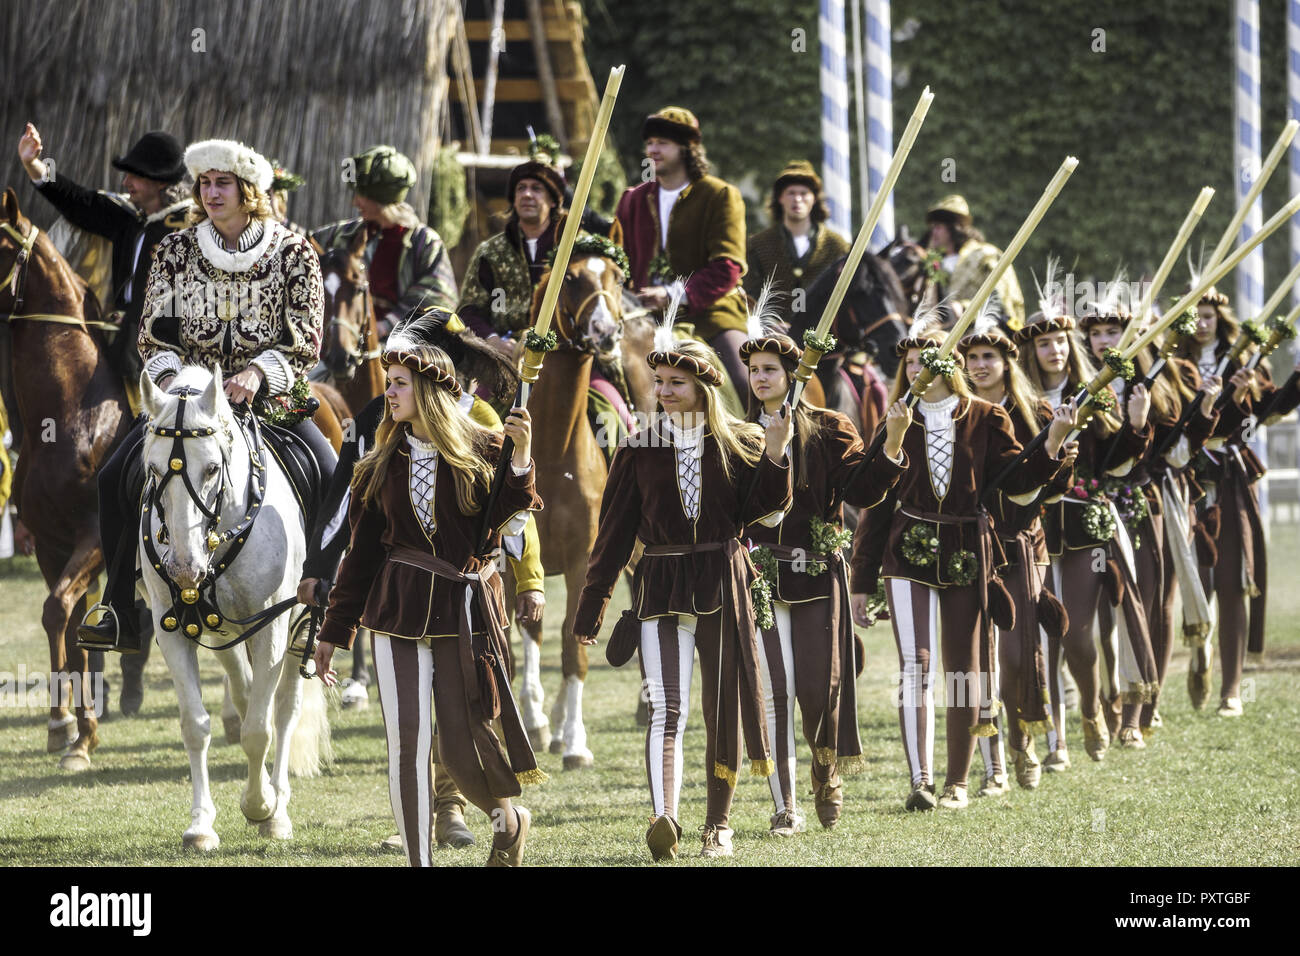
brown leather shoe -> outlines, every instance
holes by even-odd
[[[1085,750],[1094,761],[1099,762],[1104,759],[1110,743],[1110,737],[1104,712],[1093,719],[1083,717],[1082,722]]]
[[[670,815],[665,815],[652,818],[651,824],[646,833],[646,843],[655,862],[676,859],[682,828]]]
[[[519,806],[514,807],[518,823],[518,832],[515,840],[508,848],[500,849],[493,847],[490,852],[485,867],[516,867],[521,866],[526,839],[531,823],[531,814],[526,808]]]
[[[1136,750],[1145,749],[1146,745],[1142,732],[1135,728],[1127,727],[1120,730],[1118,741],[1121,749],[1132,749]]]
[[[1024,752],[1009,747],[1018,785],[1023,789],[1034,790],[1039,786],[1041,780],[1042,766],[1035,753],[1034,739],[1030,738]]]
[[[920,784],[913,788],[905,803],[905,809],[909,811],[925,811],[934,810],[936,805],[935,789],[933,784]]]
[[[460,807],[455,804],[447,804],[437,809],[435,817],[435,842],[439,848],[462,848],[476,844],[475,837],[466,824]]]
[[[700,827],[703,845],[700,856],[706,858],[729,857],[734,855],[732,840],[733,831],[725,825],[706,825]]]
[[[838,772],[832,771],[828,779],[822,780],[817,777],[817,768],[814,762],[812,769],[812,783],[815,808],[819,821],[824,828],[830,830],[838,824],[843,806],[843,791],[842,780]]]

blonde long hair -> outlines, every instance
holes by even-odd
[[[719,387],[709,385],[695,377],[695,383],[705,402],[707,428],[720,446],[722,471],[729,482],[732,477],[732,461],[733,456],[748,466],[756,465],[764,452],[764,431],[758,425],[735,418],[724,408]],[[677,340],[673,346],[673,350],[711,367],[723,374],[720,361],[710,347],[694,340]]]
[[[410,369],[413,392],[418,416],[443,464],[452,467],[457,504],[463,516],[477,515],[480,510],[479,495],[490,487],[494,470],[484,456],[490,442],[491,432],[474,422],[462,412],[452,393],[425,375]],[[352,486],[366,507],[376,506],[392,458],[409,432],[409,427],[392,419],[390,409],[385,402],[384,415],[377,430],[374,447],[356,465]],[[431,362],[448,375],[455,377],[454,364],[442,349],[425,343],[409,348],[422,362]]]
[[[1069,349],[1066,365],[1067,376],[1063,396],[1067,397],[1081,385],[1085,385],[1093,379],[1097,373],[1088,358],[1089,350],[1082,344],[1079,336],[1072,332],[1065,331]],[[1026,378],[1040,397],[1046,395],[1046,389],[1037,357],[1035,342],[1041,336],[1034,336],[1020,349],[1019,362]],[[1097,436],[1104,439],[1112,436],[1121,428],[1121,422],[1114,415],[1093,406],[1089,422],[1096,422]]]
[[[1009,356],[1006,350],[996,345],[986,346],[996,348],[1002,356],[1004,367],[1002,382],[1005,394],[1009,399],[1008,406],[1018,411],[1025,421],[1034,427],[1040,427],[1039,400],[1032,385],[1027,378],[1018,361]],[[964,354],[971,349],[963,349]],[[975,344],[972,348],[982,347]]]
[[[955,352],[950,356],[958,361],[959,367],[952,375],[942,376],[943,381],[953,394],[966,398],[972,398],[972,393],[967,381],[964,369],[964,362],[960,354]],[[903,398],[910,384],[907,379],[906,368],[907,356],[905,352],[902,358],[887,401],[887,407],[891,407],[894,403]],[[936,347],[942,343],[937,339],[932,342]]]

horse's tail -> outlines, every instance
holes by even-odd
[[[316,777],[323,767],[333,763],[333,753],[331,733],[323,684],[317,679],[304,680],[301,712],[290,743],[289,754],[289,769],[292,776],[303,778]]]

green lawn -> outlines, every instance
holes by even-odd
[[[766,781],[743,777],[733,813],[736,858],[709,865],[860,864],[1295,865],[1300,845],[1300,595],[1289,579],[1300,553],[1300,526],[1274,526],[1268,650],[1261,661],[1247,663],[1246,717],[1233,722],[1190,710],[1185,687],[1187,654],[1177,649],[1162,707],[1165,727],[1144,753],[1112,751],[1101,765],[1089,762],[1080,746],[1073,749],[1074,767],[1064,775],[1045,775],[1040,790],[973,802],[965,813],[904,814],[907,776],[892,698],[896,659],[887,623],[867,631],[868,665],[858,690],[868,771],[846,780],[846,812],[836,832],[822,832],[805,797],[812,830],[793,841],[766,837],[771,804]],[[296,782],[290,812],[297,831],[293,842],[270,844],[244,823],[237,805],[244,775],[243,752],[216,735],[209,757],[221,847],[207,858],[183,854],[179,837],[189,820],[190,788],[171,681],[156,651],[147,671],[147,698],[140,718],[105,722],[93,772],[70,777],[44,751],[44,711],[0,707],[0,862],[17,865],[190,863],[215,865],[298,864],[402,865],[402,858],[375,848],[394,829],[388,800],[385,751],[377,699],[367,712],[333,712],[336,763],[323,777]],[[643,735],[632,719],[640,681],[635,664],[614,671],[596,653],[586,697],[594,770],[563,773],[558,755],[539,757],[551,780],[524,793],[535,822],[526,860],[534,864],[648,864],[643,836],[650,814],[643,762]],[[0,674],[48,667],[39,617],[44,591],[32,561],[0,561]],[[693,834],[704,813],[703,741],[697,669],[687,740],[687,777],[682,796],[683,865],[699,865]],[[481,865],[489,835],[487,819],[472,809],[469,818],[481,847],[435,854],[439,865]],[[548,696],[560,685],[558,619],[550,615],[542,673]],[[220,668],[208,657],[204,696],[219,728]],[[550,580],[550,607],[563,608],[561,581]],[[934,766],[945,765],[941,718]],[[1071,740],[1081,740],[1077,712],[1071,715]],[[800,772],[806,782],[808,754],[801,741]],[[117,697],[117,664],[109,663]]]

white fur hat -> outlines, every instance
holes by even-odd
[[[213,139],[193,143],[186,148],[183,161],[189,172],[196,180],[200,174],[209,170],[227,171],[252,184],[265,193],[269,193],[274,176],[273,168],[267,159],[251,148],[237,141]]]

